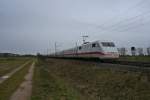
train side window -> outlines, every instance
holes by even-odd
[[[95,42],[93,45],[92,43],[92,48],[96,47],[96,46]]]
[[[82,49],[80,45],[79,50],[81,50]]]
[[[102,42],[102,45],[105,47],[115,47],[115,44],[112,42]]]

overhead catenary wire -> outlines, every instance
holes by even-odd
[[[121,28],[120,25],[124,24],[125,22],[129,22],[125,26],[123,26],[123,29],[127,25],[128,26],[128,25],[132,25],[132,23],[136,22],[136,21],[139,21],[139,18],[141,18],[142,16],[144,16],[150,13],[150,11],[147,11],[135,16],[134,16],[133,17],[127,18],[123,20],[120,20],[120,21],[110,26],[104,27],[104,24],[101,25],[98,25],[96,28],[98,28],[99,29],[100,26],[101,26],[101,31],[100,32],[108,32],[108,31],[114,31],[120,29]],[[140,3],[144,3],[144,0],[142,0],[139,3],[135,5],[140,5]],[[133,7],[134,8],[134,7]],[[141,20],[141,19],[140,20]],[[131,24],[130,23],[131,23]],[[98,31],[97,32],[98,32]]]
[[[136,8],[143,4],[145,4],[145,0],[139,0],[139,2],[132,6],[128,8],[126,8],[128,9],[120,13],[121,14],[124,16],[124,12],[127,16],[127,14]],[[98,28],[99,26],[99,28],[104,26],[108,24],[109,23],[111,22],[109,21],[115,20],[117,20],[115,19],[119,16],[115,16],[109,20],[107,21],[109,22],[105,22],[102,24],[97,26]]]
[[[126,28],[126,26],[129,27],[130,25],[134,25],[135,22],[137,22],[141,21],[141,17],[148,15],[147,17],[149,18],[150,11],[146,12],[145,12],[136,16],[131,17],[127,19],[123,20],[108,27],[104,27],[99,31],[95,31],[94,33],[100,32],[104,33],[112,31],[117,31],[121,29],[122,28]],[[125,22],[129,22],[127,24],[123,25],[124,23]],[[139,18],[140,18],[140,19],[139,20]],[[121,25],[122,25],[122,26],[121,27]]]
[[[122,20],[125,21],[127,21],[127,23],[121,23],[121,22],[117,24],[116,24],[112,27],[111,28],[107,27],[107,30],[104,31],[119,31],[123,29],[124,31],[124,29],[129,27],[133,25],[134,26],[135,25],[136,27],[136,22],[140,23],[139,22],[141,23],[139,24],[143,23],[141,22],[143,18],[141,17],[145,16],[146,19],[146,17],[149,18],[150,14],[150,10],[149,12],[144,14],[144,13],[141,14],[126,20]],[[147,17],[147,15],[148,15],[148,16]]]

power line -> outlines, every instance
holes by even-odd
[[[140,1],[131,7],[130,7],[125,11],[122,12],[122,13],[124,17],[124,12],[127,16],[127,12],[128,14],[130,10],[131,13],[131,10],[135,9],[135,8],[140,6],[140,5],[144,4],[145,0],[140,0]],[[97,26],[97,28],[103,28],[103,25],[104,27],[107,22],[106,22],[102,24]],[[109,20],[108,23],[110,23],[110,21],[115,20],[117,19],[115,18],[119,16],[115,16]]]
[[[142,17],[146,15],[148,15],[147,18],[149,18],[150,10],[148,13],[144,15],[145,14],[141,14],[132,18],[125,20],[123,21],[126,22],[124,21],[129,22],[124,24],[122,23],[121,22],[112,26],[109,30],[112,31],[116,30],[117,32],[118,28],[120,31],[120,28],[124,28],[129,27],[132,25],[135,25],[136,22],[141,22],[142,21]],[[122,26],[119,26],[120,25]],[[108,28],[107,27],[107,29],[108,29]]]
[[[122,27],[118,25],[122,25],[124,22],[129,22],[123,27],[124,28],[126,26],[132,25],[134,23],[140,20],[142,20],[137,18],[141,18],[141,17],[146,15],[149,14],[150,14],[150,11],[148,11],[140,14],[126,19],[116,23],[108,27],[103,27],[103,29],[99,32],[103,32],[104,30],[104,32],[113,31],[117,30],[121,28]],[[131,20],[131,23],[128,23],[130,22]],[[149,17],[148,16],[148,18],[149,18]],[[98,31],[97,30],[97,32],[98,32]]]
[[[141,22],[140,23],[133,26],[126,27],[125,29],[119,30],[116,32],[125,32],[130,30],[128,29],[132,29],[132,30],[136,28],[136,30],[138,26],[139,27],[143,26],[145,24]],[[146,21],[149,22],[150,22],[150,20]],[[139,29],[140,28],[138,28],[138,29]]]
[[[134,16],[133,17],[122,20],[110,26],[106,27],[104,27],[105,23],[101,25],[97,25],[99,26],[97,28],[101,27],[101,31],[99,32],[106,31],[108,32],[110,29],[114,30],[114,28],[119,28],[120,30],[120,25],[119,27],[115,27],[125,22],[133,21],[136,20],[134,21],[139,21],[134,19],[137,19],[144,15],[148,13],[149,15],[150,11],[146,12],[145,12],[138,15]],[[140,0],[140,2],[138,2],[135,6],[131,7],[134,8],[140,5],[141,3],[142,5],[145,1],[144,0]],[[131,24],[126,24],[129,25]],[[132,23],[133,23],[134,22],[132,22]]]

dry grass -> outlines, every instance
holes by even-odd
[[[4,58],[0,58],[0,77],[3,75],[8,73],[14,69],[18,67],[24,63],[28,60],[30,59],[28,58],[27,58],[21,57],[23,58],[19,57],[18,58],[16,57],[10,57],[12,58],[8,57],[10,58],[6,57],[7,58],[2,57]]]
[[[9,100],[9,99],[12,94],[18,87],[24,79],[25,74],[27,73],[29,68],[31,64],[31,62],[27,64],[22,68],[22,69],[18,71],[5,81],[1,84],[0,85],[0,100]]]
[[[126,61],[132,61],[145,62],[150,62],[150,56],[123,56],[118,59],[120,60],[123,61],[121,60]]]
[[[66,82],[58,77],[49,70],[47,70],[47,66],[46,63],[42,62],[43,61],[38,61],[38,62],[35,67],[33,82],[33,90],[31,100],[78,100],[80,99],[76,91],[67,84],[66,83]]]
[[[140,72],[133,72],[126,70],[123,71],[123,70],[120,71],[115,69],[109,68],[102,68],[108,65],[104,65],[98,68],[95,63],[78,61],[68,60],[50,59],[44,62],[47,66],[48,67],[45,66],[51,73],[52,74],[58,77],[60,78],[58,79],[64,80],[66,83],[71,85],[74,89],[78,91],[78,93],[82,95],[84,97],[88,97],[89,100],[136,100],[149,100],[150,98],[150,83],[148,79],[149,76],[139,71]]]

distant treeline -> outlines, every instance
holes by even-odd
[[[34,57],[36,55],[27,54],[23,55],[11,53],[0,53],[0,57]]]

